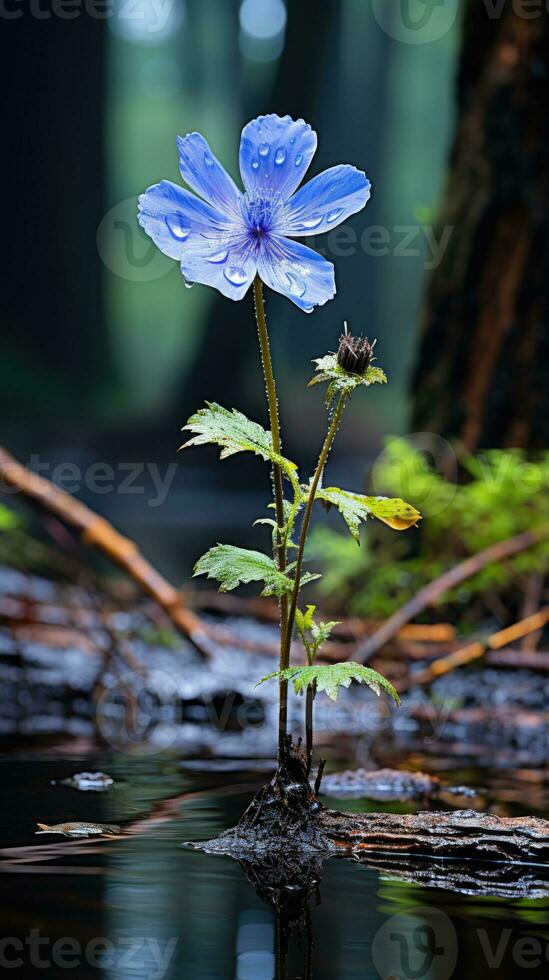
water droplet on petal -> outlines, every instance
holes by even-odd
[[[295,137],[291,137],[290,140],[290,144],[293,145],[295,144]]]
[[[315,215],[309,218],[304,219],[299,223],[299,227],[307,230],[316,228],[322,223],[323,219],[323,215]]]
[[[256,171],[259,169],[259,162],[255,160],[252,163],[252,168],[255,172]]]
[[[288,283],[290,293],[300,298],[305,294],[307,288],[305,283],[298,277],[287,272],[286,276]]]
[[[259,152],[260,156],[265,157],[269,154],[270,147],[268,143],[262,143],[259,147]]]
[[[213,264],[220,264],[226,261],[228,254],[228,250],[222,250],[215,253],[208,257],[208,261]]]
[[[187,239],[190,233],[190,227],[184,223],[183,219],[179,216],[171,217],[167,216],[165,220],[168,228],[172,236],[178,241],[183,241]]]
[[[314,306],[309,306],[311,307],[303,307],[304,312],[309,314],[310,312],[311,314],[314,310]]]
[[[267,171],[264,175],[264,180],[266,181],[270,180],[270,173],[268,172]]]
[[[295,165],[296,167],[300,167],[303,161],[303,156],[302,154],[298,154],[295,159]]]
[[[214,163],[214,162],[211,156],[207,153],[205,153],[204,156],[204,164],[209,168],[213,167]]]
[[[184,277],[184,284],[187,289],[190,289],[195,285],[194,281],[189,280]]]
[[[223,270],[225,277],[231,285],[238,286],[242,285],[247,281],[248,277],[246,273],[242,268],[235,266],[231,266]]]
[[[285,162],[286,158],[286,151],[282,148],[277,150],[275,157],[275,164],[281,165]]]
[[[332,210],[327,214],[326,219],[328,223],[332,223],[340,217],[344,212],[344,208],[337,208]]]

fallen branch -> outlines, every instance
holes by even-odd
[[[480,658],[489,650],[499,650],[511,643],[543,628],[549,621],[549,606],[523,620],[493,634],[483,641],[478,641],[471,643],[452,653],[435,661],[423,670],[397,683],[397,689],[402,693],[413,687],[426,685],[459,667],[467,665]]]
[[[246,597],[207,590],[202,590],[192,593],[189,603],[196,609],[222,613],[227,616],[249,617],[261,622],[278,624],[279,615],[278,604],[268,598]],[[455,627],[447,622],[431,624],[406,624],[398,632],[398,640],[428,643],[441,643],[453,641],[456,634]],[[357,641],[366,636],[370,636],[374,630],[381,628],[382,623],[379,619],[363,618],[355,616],[341,619],[332,630],[332,636],[348,641]]]
[[[442,858],[463,858],[490,861],[518,861],[530,864],[546,865],[549,861],[549,821],[533,817],[505,818],[469,810],[450,812],[422,812],[415,814],[362,814],[325,810],[318,815],[318,824],[340,853],[358,855],[368,852],[423,856]]]
[[[280,867],[302,856],[337,854],[348,857],[381,856],[385,854],[408,857],[420,861],[430,858],[457,858],[484,862],[515,862],[528,865],[549,865],[549,821],[533,817],[505,818],[470,810],[449,812],[420,812],[416,814],[348,813],[323,809],[309,785],[306,756],[299,743],[294,746],[288,738],[284,744],[281,762],[271,781],[256,794],[235,827],[216,838],[195,846],[210,853],[227,854],[239,860],[276,862]]]
[[[84,544],[98,548],[128,574],[142,590],[154,599],[166,613],[177,630],[193,643],[201,653],[208,653],[207,632],[198,617],[183,606],[179,593],[142,555],[134,542],[120,534],[107,520],[94,513],[91,509],[43,477],[39,476],[22,465],[4,449],[0,447],[0,479],[5,485],[15,488],[48,513],[53,514],[76,531]]]
[[[445,593],[476,574],[488,565],[505,560],[549,538],[549,525],[543,525],[491,546],[463,561],[421,589],[418,593],[387,620],[382,627],[353,653],[353,659],[366,663],[382,646],[395,637],[400,630],[416,616],[436,603]]]

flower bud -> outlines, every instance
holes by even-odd
[[[346,331],[340,338],[340,342],[337,357],[337,361],[340,367],[350,373],[364,376],[371,363],[373,355],[373,348],[368,339],[360,337],[354,337]]]

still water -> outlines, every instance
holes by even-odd
[[[4,976],[94,978],[102,980],[266,980],[273,978],[445,980],[478,980],[493,977],[516,980],[549,976],[549,900],[466,894],[407,883],[347,860],[331,859],[322,865],[319,884],[298,916],[299,925],[289,936],[282,934],[284,915],[262,899],[237,861],[185,849],[183,842],[210,838],[234,823],[265,775],[253,768],[218,772],[188,766],[172,754],[141,758],[103,753],[76,757],[50,751],[42,755],[21,752],[0,756],[2,807],[0,811],[2,915],[0,954]],[[121,825],[125,835],[115,839],[70,840],[56,835],[34,836],[36,822],[48,824],[82,820]],[[77,771],[103,769],[115,778],[114,786],[102,793],[81,792],[58,783]],[[379,810],[381,805],[352,802],[353,808]]]

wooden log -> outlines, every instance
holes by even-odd
[[[323,809],[318,815],[318,824],[340,853],[356,855],[367,852],[400,854],[421,857],[474,859],[484,861],[515,861],[549,866],[549,821],[533,817],[505,818],[468,810],[449,812],[422,812],[415,814],[351,814]]]

